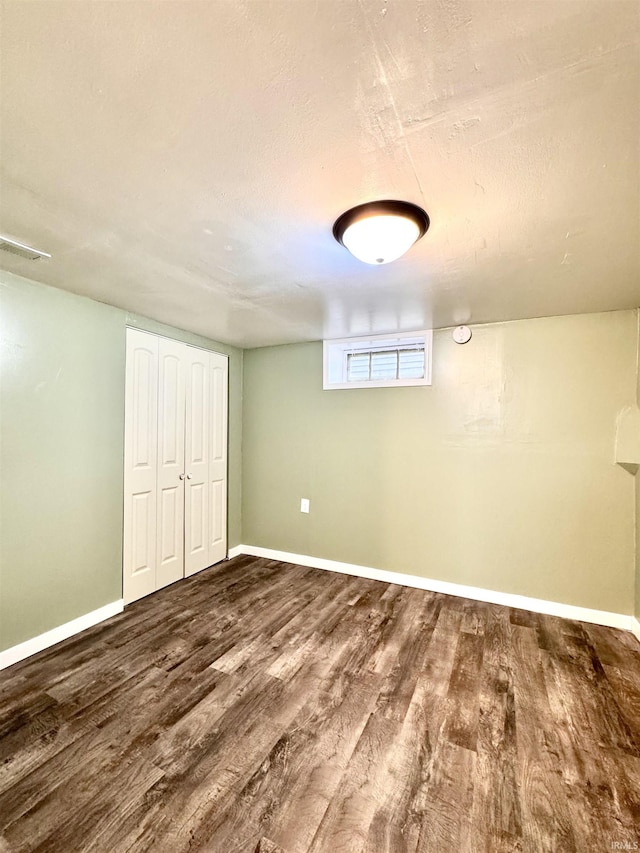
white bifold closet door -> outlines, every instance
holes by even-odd
[[[208,523],[209,519],[208,480],[211,416],[209,369],[209,353],[201,350],[192,350],[189,354],[187,363],[186,438],[185,444],[186,454],[185,470],[187,470],[185,512],[186,545],[185,552],[185,575],[189,576],[209,565],[208,558]]]
[[[226,558],[228,357],[129,328],[127,335],[125,442],[125,498],[123,575],[124,601],[128,603]]]
[[[127,603],[156,590],[157,537],[157,497],[158,357],[159,341],[157,337],[127,330],[125,410],[125,440],[123,574],[124,598]]]
[[[191,348],[188,358],[187,373],[185,459],[186,480],[185,511],[185,577],[226,558],[227,454],[227,428],[228,360],[225,356]]]
[[[210,352],[210,385],[211,413],[209,463],[208,477],[209,523],[208,532],[209,542],[208,546],[210,563],[214,564],[226,558],[227,554],[227,508],[228,424],[228,358],[219,354]]]
[[[157,566],[154,591],[184,577],[184,508],[185,486],[185,432],[184,428],[185,406],[185,376],[184,363],[186,347],[180,343],[162,337],[159,342],[158,436],[157,501]]]

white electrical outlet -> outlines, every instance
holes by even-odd
[[[310,503],[309,499],[302,498],[300,504],[300,511],[303,513],[309,513],[310,509]]]

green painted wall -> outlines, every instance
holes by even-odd
[[[122,536],[125,334],[127,324],[230,354],[230,406],[229,547],[241,542],[241,472],[242,352],[72,294],[1,272],[0,277],[0,650],[5,649],[122,597],[121,558]]]
[[[636,525],[636,559],[635,582],[635,602],[634,611],[635,617],[640,623],[640,472],[635,475]]]
[[[125,326],[130,325],[230,354],[230,449],[229,546],[246,543],[624,613],[640,610],[640,555],[635,556],[634,537],[640,542],[640,480],[612,463],[615,414],[640,396],[636,363],[638,342],[637,311],[495,324],[476,328],[470,345],[457,347],[446,330],[435,334],[434,383],[431,388],[322,392],[321,343],[251,350],[242,351],[67,293],[0,272],[0,651],[121,597],[122,483]],[[311,514],[299,513],[299,497],[311,498]]]
[[[640,472],[635,477],[636,505],[636,564],[635,587],[635,605],[634,609],[635,617],[640,622]]]
[[[640,621],[640,472],[635,473],[635,497],[636,519],[635,539],[636,543],[636,561],[635,584],[635,600],[634,613],[637,620]],[[636,312],[637,318],[637,347],[636,352],[637,404],[640,408],[640,309]]]
[[[322,391],[322,345],[314,343],[244,351],[243,477],[243,537],[245,543],[609,611],[632,613],[634,590],[634,480],[613,461],[616,412],[636,399],[636,312],[628,311],[513,322],[476,327],[471,343],[458,347],[447,330],[435,332],[433,385],[428,388]],[[310,515],[299,513],[300,497],[311,499]]]

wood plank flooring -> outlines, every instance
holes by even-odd
[[[128,607],[124,613],[0,674],[0,851],[51,853],[195,852],[226,853],[512,853],[607,851],[640,847],[640,645],[631,635],[605,628],[262,559],[238,557]]]

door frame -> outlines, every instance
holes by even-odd
[[[146,334],[159,339],[164,339],[206,352],[213,353],[227,359],[227,392],[226,445],[226,481],[225,524],[226,555],[224,559],[228,559],[229,551],[229,453],[230,444],[229,417],[230,408],[229,404],[230,396],[230,355],[226,353],[164,334],[149,330],[143,327],[127,323],[125,327],[124,347],[125,353],[124,387],[125,416],[123,420],[123,447],[126,446],[127,437],[126,433],[127,417],[126,409],[127,395],[127,364],[126,360],[127,344],[127,335],[130,330]],[[122,561],[121,569],[122,593],[124,599],[125,554],[124,550],[125,522],[125,506],[126,496],[124,475],[123,477],[122,508]],[[123,454],[123,475],[124,471],[124,452]]]

